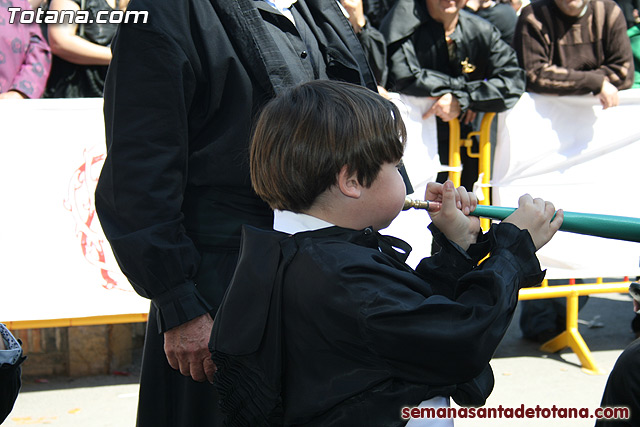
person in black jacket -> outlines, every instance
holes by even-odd
[[[21,365],[25,358],[23,355],[21,346],[19,342],[9,331],[4,324],[0,324],[0,424],[4,421],[11,411],[17,398],[21,385]]]
[[[216,393],[211,383],[215,369],[207,348],[212,321],[233,272],[238,254],[242,224],[271,228],[273,219],[272,210],[256,196],[250,185],[247,156],[249,139],[255,118],[267,100],[288,87],[315,79],[340,79],[376,90],[377,86],[355,33],[335,0],[305,0],[277,2],[246,0],[188,0],[176,2],[137,0],[129,5],[128,11],[148,12],[147,22],[123,23],[112,45],[113,54],[105,86],[105,127],[108,152],[96,192],[96,208],[103,228],[121,268],[139,294],[151,300],[143,360],[138,415],[138,426],[211,426],[220,424]]]
[[[525,73],[518,65],[516,54],[501,38],[500,32],[487,21],[461,9],[465,2],[461,0],[446,2],[439,0],[398,0],[382,23],[380,30],[387,40],[388,52],[388,80],[385,85],[389,90],[410,96],[435,98],[433,105],[423,113],[424,119],[434,115],[438,118],[438,146],[429,149],[437,149],[442,164],[448,164],[449,142],[448,121],[458,117],[463,124],[471,123],[479,112],[501,112],[513,107],[525,90]],[[462,155],[462,183],[469,191],[478,177],[477,159],[468,158],[464,149]],[[466,135],[470,129],[466,127],[461,134]],[[408,169],[409,178],[414,173]],[[443,174],[438,181],[445,179]]]
[[[402,240],[378,234],[398,215],[405,201],[405,187],[398,167],[404,150],[404,126],[396,105],[358,86],[340,82],[313,81],[286,92],[266,106],[257,124],[250,151],[251,178],[256,191],[275,211],[274,231],[245,227],[240,259],[233,279],[214,322],[211,347],[218,369],[215,380],[231,425],[402,426],[412,417],[403,409],[419,406],[448,407],[450,396],[462,405],[482,405],[492,390],[494,381],[489,362],[514,313],[519,287],[534,285],[543,275],[534,252],[552,238],[562,222],[562,211],[550,222],[555,210],[551,203],[523,195],[515,213],[483,236],[478,219],[470,215],[478,200],[463,188],[454,189],[452,182],[428,184],[426,198],[441,208],[430,211],[432,233],[443,249],[433,257],[423,259],[415,271],[403,263],[411,249]],[[478,261],[490,252],[490,257],[478,265]]]

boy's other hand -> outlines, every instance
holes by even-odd
[[[559,229],[562,224],[564,217],[564,212],[561,210],[555,211],[555,207],[551,202],[545,201],[539,198],[533,199],[530,195],[526,194],[519,198],[519,206],[514,213],[507,217],[504,222],[515,224],[520,229],[529,231],[534,244],[537,250],[546,244]]]
[[[464,250],[468,249],[470,245],[477,241],[477,237],[480,231],[480,223],[479,218],[470,216],[469,213],[473,211],[477,204],[477,198],[473,193],[469,192],[463,187],[455,188],[452,182],[448,180],[444,184],[434,183],[428,183],[425,198],[426,200],[442,202],[442,206],[440,210],[436,212],[429,212],[432,221],[445,235],[449,240],[456,243]]]

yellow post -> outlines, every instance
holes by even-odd
[[[483,204],[490,204],[490,190],[488,186],[491,176],[491,124],[496,114],[494,112],[484,113],[479,131],[472,131],[463,139],[460,134],[460,123],[458,119],[454,119],[449,122],[449,167],[461,167],[461,158],[460,151],[463,145],[467,148],[467,156],[479,159],[479,174],[482,174],[481,184],[483,184],[482,190],[484,195],[484,199]],[[449,171],[449,177],[454,183],[457,188],[460,184],[461,171]],[[479,136],[479,151],[476,153],[472,151],[472,136]]]
[[[449,166],[457,168],[461,167],[461,158],[460,151],[461,147],[460,126],[459,119],[455,118],[448,122],[449,124]],[[449,170],[449,178],[457,189],[461,184],[461,171],[457,170]]]
[[[491,134],[491,125],[496,113],[491,112],[484,114],[481,124],[479,143],[479,172],[482,176],[482,181],[481,181],[484,198],[483,204],[490,205],[490,190],[489,186],[491,175],[491,142],[490,138]]]
[[[579,292],[575,291],[567,295],[566,330],[559,335],[542,345],[540,350],[553,353],[568,347],[572,349],[579,359],[584,372],[594,375],[603,374],[596,364],[587,345],[578,330],[578,314],[579,302],[578,303]]]
[[[519,291],[519,300],[527,300],[560,297],[565,296],[567,299],[566,330],[542,345],[540,349],[546,352],[556,352],[568,347],[575,353],[580,361],[583,371],[590,374],[600,374],[604,373],[597,366],[587,346],[578,329],[578,296],[599,293],[621,293],[628,292],[629,283],[625,278],[625,281],[606,284],[599,280],[597,284],[547,286],[528,288],[524,288]]]
[[[132,314],[110,315],[95,316],[72,318],[34,320],[2,321],[10,330],[47,328],[60,327],[83,326],[113,324],[128,323],[147,322],[148,313],[130,313]]]
[[[489,186],[491,175],[491,124],[496,114],[493,112],[488,112],[483,115],[479,131],[475,131],[469,132],[465,139],[460,136],[460,123],[457,118],[449,121],[449,167],[461,168],[461,158],[460,151],[464,145],[467,149],[467,155],[472,158],[479,158],[479,176],[482,176],[481,182],[483,195],[483,199],[479,204],[490,205],[490,190]],[[461,172],[458,170],[449,170],[449,178],[457,188],[461,183]],[[476,154],[472,150],[472,136],[478,136],[479,140],[479,150]],[[481,226],[483,230],[487,231],[491,225],[491,220],[487,218],[481,218]]]

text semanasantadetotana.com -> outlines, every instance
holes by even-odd
[[[607,407],[597,408],[592,411],[588,408],[565,408],[554,405],[550,408],[537,405],[534,407],[527,407],[523,404],[519,407],[513,408],[500,405],[496,408],[492,407],[468,408],[463,407],[459,408],[445,407],[434,408],[428,407],[404,407],[401,411],[401,418],[407,420],[412,418],[421,419],[439,419],[454,418],[463,419],[476,418],[480,419],[501,418],[514,418],[518,419],[531,418],[548,418],[567,419],[571,418],[582,419],[586,418],[607,419],[628,419],[630,415],[629,408],[623,407]]]

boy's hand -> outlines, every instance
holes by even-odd
[[[469,213],[473,211],[477,204],[477,199],[475,195],[467,191],[464,187],[460,187],[456,190],[452,182],[448,180],[444,184],[434,183],[428,183],[425,196],[425,200],[438,201],[442,203],[441,209],[436,212],[429,212],[432,221],[444,234],[449,240],[459,245],[462,249],[467,250],[469,246],[477,241],[477,237],[480,231],[480,223],[479,218],[470,216]]]
[[[530,234],[537,251],[546,244],[560,228],[564,218],[564,212],[561,210],[555,211],[554,205],[550,202],[538,198],[534,199],[529,195],[525,194],[519,198],[519,206],[514,213],[507,217],[504,222],[511,223],[523,230],[527,230]]]

